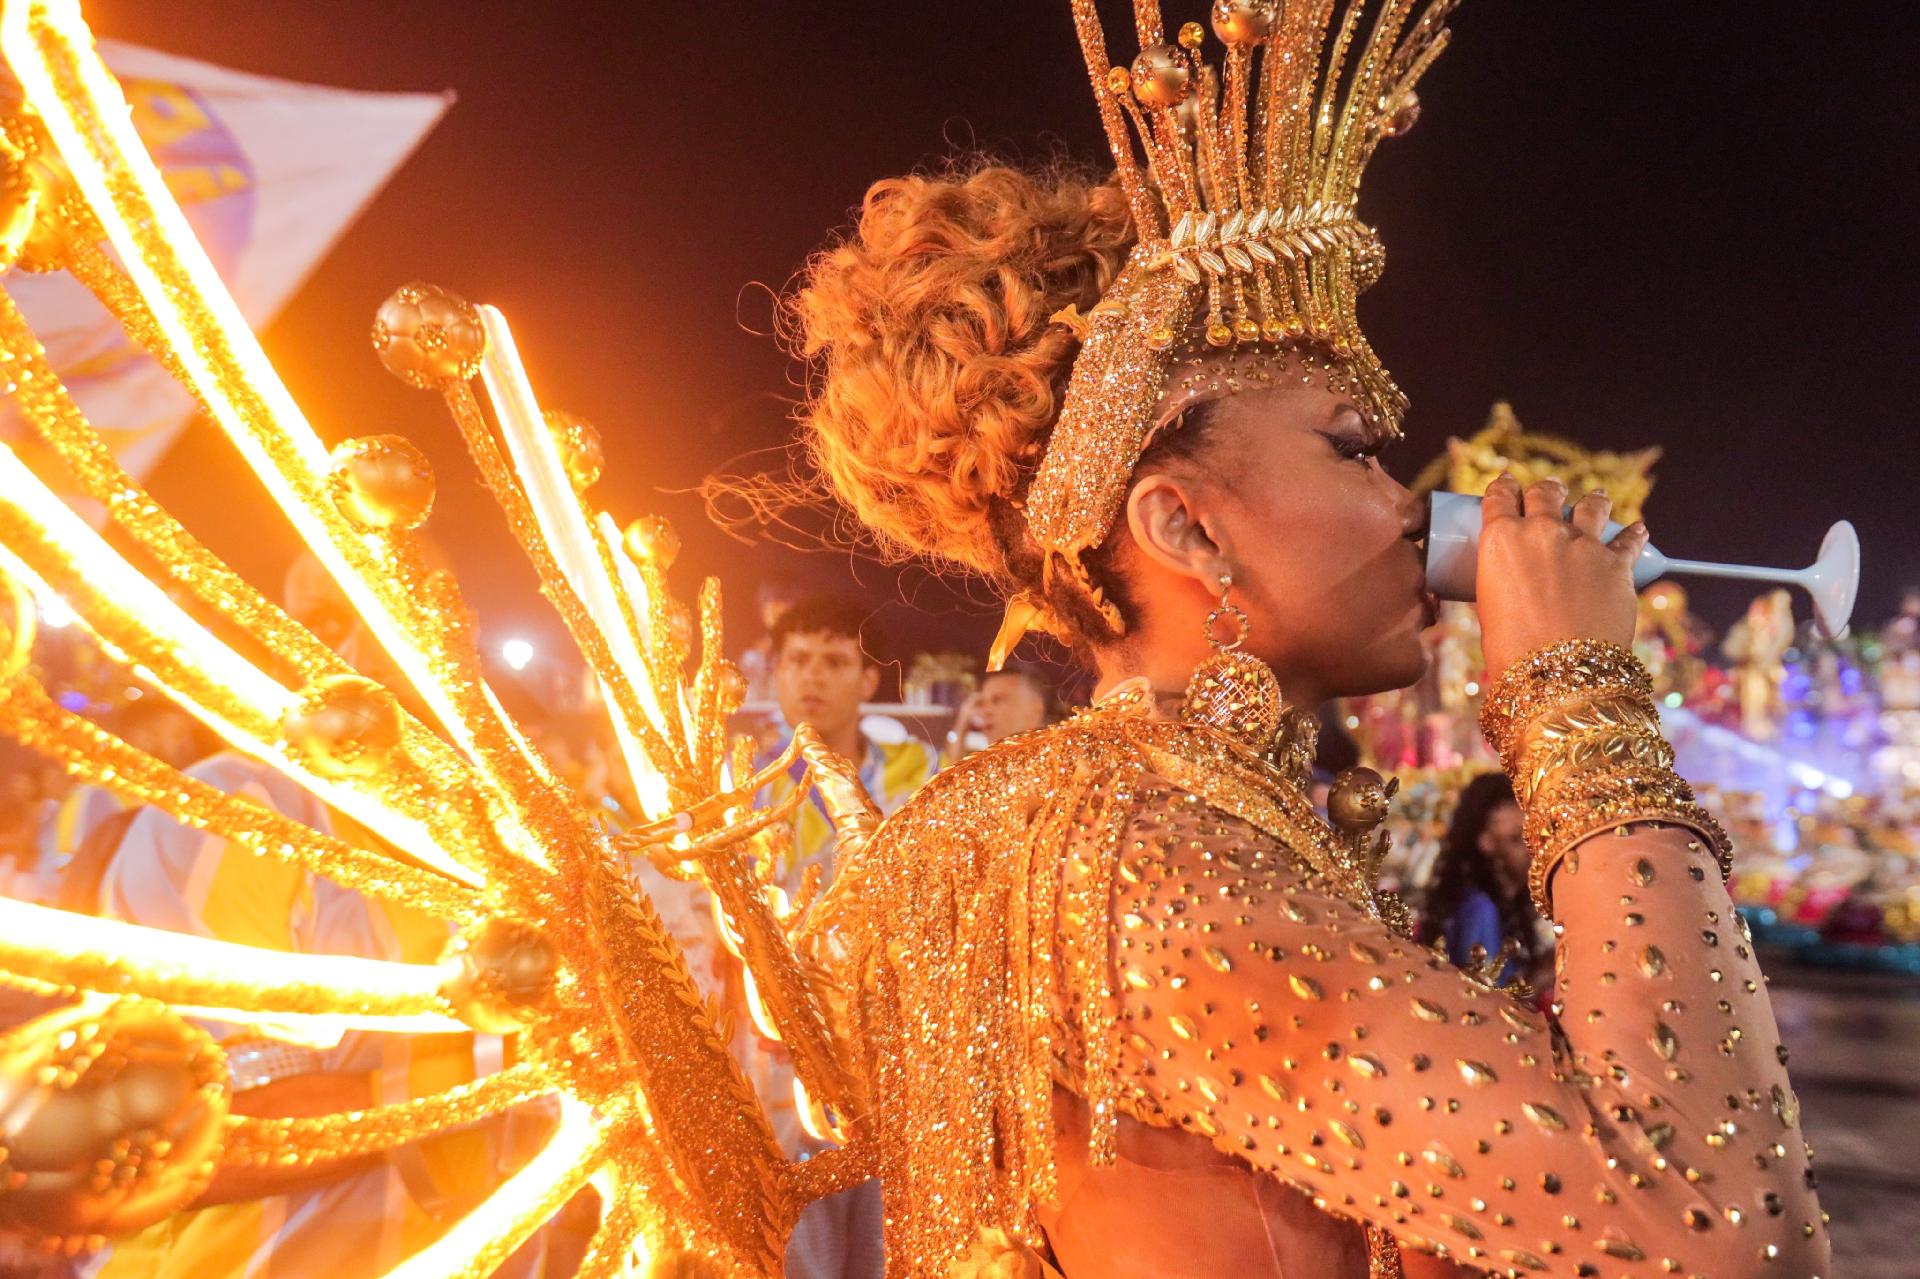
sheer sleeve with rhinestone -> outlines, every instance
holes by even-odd
[[[1263,833],[1171,788],[1143,796],[1115,869],[1111,952],[1121,1043],[1118,1069],[1129,1105],[1159,1122],[1176,1123],[1313,1194],[1327,1209],[1387,1227],[1406,1244],[1499,1272],[1607,1276],[1827,1276],[1828,1248],[1779,1040],[1759,972],[1710,854],[1687,829],[1640,824],[1583,841],[1560,869],[1554,896],[1561,924],[1560,1008],[1552,1018],[1473,980],[1331,891]]]

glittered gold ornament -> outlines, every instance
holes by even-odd
[[[1206,619],[1205,634],[1215,651],[1194,668],[1184,696],[1183,717],[1189,721],[1208,725],[1250,748],[1263,754],[1274,746],[1286,721],[1287,706],[1276,677],[1265,663],[1239,650],[1247,638],[1249,623],[1246,614],[1230,601],[1231,576],[1223,574],[1220,580],[1221,603]],[[1233,628],[1231,639],[1220,634],[1223,622]]]
[[[554,948],[533,926],[517,920],[494,916],[461,932],[448,946],[442,961],[454,970],[441,990],[462,1019],[482,1033],[513,1034],[523,1030],[551,1008],[558,963]]]
[[[383,771],[402,741],[402,712],[394,695],[380,684],[358,675],[326,675],[312,684],[283,720],[282,731],[289,748],[321,776],[333,778],[369,777]]]
[[[435,477],[430,463],[423,453],[409,441],[397,435],[378,435],[345,441],[333,450],[333,467],[329,474],[329,489],[342,514],[362,529],[403,531],[417,528],[429,515],[435,498]]]
[[[1249,655],[1231,650],[1220,650],[1195,667],[1186,690],[1183,716],[1191,722],[1204,723],[1225,733],[1252,749],[1263,752],[1274,742],[1284,722],[1285,702],[1275,676],[1266,664]]]
[[[146,1070],[24,1131],[20,1150],[0,1149],[0,1234],[13,1224],[24,1154],[54,1167],[86,1193],[188,1183],[169,1206],[184,1207],[210,1167],[293,1169],[395,1149],[547,1096],[558,1119],[533,1159],[455,1212],[416,1269],[451,1279],[482,1279],[592,1178],[610,1210],[595,1247],[615,1264],[676,1250],[730,1278],[778,1273],[786,1234],[805,1201],[868,1172],[874,1148],[851,1139],[826,1179],[791,1169],[702,989],[661,919],[597,829],[600,807],[539,755],[483,682],[474,618],[448,574],[368,528],[400,526],[428,509],[427,472],[354,443],[336,466],[251,335],[133,129],[128,101],[103,64],[75,4],[11,9],[0,47],[35,127],[0,120],[0,146],[33,160],[41,126],[70,179],[57,200],[41,198],[31,241],[47,228],[45,265],[69,269],[200,403],[209,422],[248,453],[274,502],[348,590],[357,617],[432,711],[439,732],[427,730],[191,538],[121,469],[51,368],[33,328],[0,290],[0,344],[9,408],[66,463],[77,492],[112,509],[117,529],[152,558],[131,562],[6,449],[0,449],[0,541],[20,580],[61,600],[165,694],[218,725],[229,741],[353,821],[368,836],[342,840],[175,771],[56,702],[20,657],[34,604],[10,587],[0,728],[91,782],[271,861],[469,929],[464,947],[441,966],[289,952],[82,917],[0,897],[0,978],[86,992],[90,1011],[129,990],[153,994],[211,1020],[266,1032],[429,1034],[516,1026],[507,1067],[480,1079],[362,1109],[298,1118],[232,1118],[212,1153],[184,1131],[165,1150],[138,1135],[100,1151],[107,1118],[133,1112],[151,1122],[180,1092]],[[668,599],[651,563],[635,593],[605,557],[603,514],[553,492],[545,422],[526,380],[501,326],[500,381],[473,379],[496,317],[440,290],[414,285],[383,306],[373,337],[388,368],[412,384],[441,390],[477,464],[604,689],[639,806],[686,805],[649,843],[686,841],[743,947],[742,960],[809,1096],[838,1114],[856,1114],[863,1083],[837,1046],[791,939],[809,909],[764,894],[755,784],[729,794],[752,764],[729,751],[725,711],[739,685],[722,660],[717,584],[703,591],[700,623]],[[833,800],[850,842],[873,824],[850,764]],[[569,478],[580,485],[599,473],[598,445],[585,431],[562,431]],[[113,1217],[97,1196],[66,1224],[107,1233],[148,1225],[153,1216]],[[0,1132],[52,1093],[0,1091]],[[198,624],[196,616],[222,616],[247,642],[238,648]],[[695,652],[654,652],[655,628],[670,631]],[[87,1081],[110,1082],[104,1059]]]
[[[97,1246],[100,1237],[140,1229],[179,1210],[202,1190],[212,1174],[227,1111],[225,1059],[209,1035],[152,1001],[125,999],[102,1006],[95,1001],[56,1011],[12,1030],[0,1043],[0,1229],[16,1230],[46,1245]]]
[[[12,266],[19,256],[34,228],[41,195],[23,161],[11,155],[0,154],[0,268]]]
[[[1191,72],[1187,62],[1172,46],[1156,45],[1143,50],[1132,63],[1131,80],[1134,94],[1144,104],[1155,107],[1170,108],[1186,100],[1191,91]]]
[[[1328,820],[1340,833],[1351,839],[1371,833],[1389,815],[1392,797],[1398,791],[1398,779],[1386,779],[1374,769],[1364,766],[1355,766],[1341,771],[1329,792],[1327,807]]]
[[[641,516],[628,524],[624,534],[625,543],[630,553],[638,559],[648,562],[664,573],[671,568],[681,548],[679,535],[668,520],[660,515]]]
[[[546,409],[542,416],[560,454],[575,492],[583,492],[597,482],[603,472],[605,457],[601,437],[596,427],[582,417],[560,410]]]
[[[1211,10],[1211,23],[1214,33],[1225,43],[1233,46],[1257,44],[1270,33],[1275,15],[1273,4],[1252,0],[1215,0]]]
[[[409,385],[419,389],[439,389],[474,377],[488,346],[478,310],[463,298],[438,286],[414,282],[397,290],[379,307],[372,332],[373,347],[387,369]]]
[[[1197,51],[1204,42],[1205,29],[1197,22],[1190,21],[1183,24],[1180,28],[1177,39],[1181,47],[1191,51]]]

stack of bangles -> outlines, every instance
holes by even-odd
[[[1724,829],[1696,801],[1691,786],[1673,771],[1674,752],[1662,735],[1649,675],[1630,651],[1616,644],[1584,639],[1564,641],[1534,651],[1505,670],[1489,691],[1481,712],[1481,727],[1501,759],[1525,816],[1525,837],[1532,854],[1529,884],[1536,907],[1550,918],[1549,881],[1560,860],[1580,841],[1607,828],[1642,821],[1667,822],[1690,828],[1704,839],[1720,864],[1723,881],[1730,870],[1731,846]]]

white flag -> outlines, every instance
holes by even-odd
[[[239,72],[129,44],[100,41],[101,56],[122,84],[137,130],[246,318],[258,330],[273,318],[449,106],[452,94],[374,93],[307,85]],[[123,467],[138,477],[152,467],[193,412],[192,400],[79,283],[65,274],[32,275],[14,271],[4,282],[47,349],[51,362]],[[5,435],[18,443],[22,428],[9,422]]]

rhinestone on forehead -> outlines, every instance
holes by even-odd
[[[1342,360],[1309,347],[1271,349],[1255,347],[1222,351],[1192,350],[1173,361],[1164,389],[1152,412],[1149,440],[1196,406],[1253,391],[1318,387],[1340,398],[1352,399],[1353,378]],[[1369,435],[1382,435],[1369,425]]]

